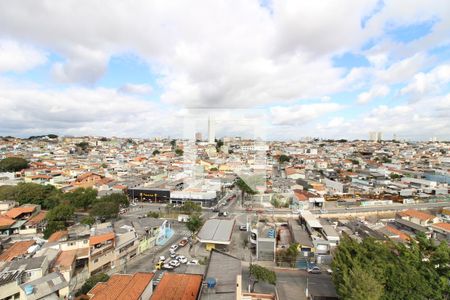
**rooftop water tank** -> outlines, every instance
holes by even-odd
[[[216,284],[216,279],[214,278],[207,278],[207,287],[210,288],[215,288]]]
[[[33,292],[33,286],[31,285],[26,285],[24,286],[25,294],[27,295],[31,295]]]

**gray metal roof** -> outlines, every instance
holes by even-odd
[[[40,256],[42,257],[37,257],[22,259],[17,260],[6,263],[4,267],[5,270],[29,270],[38,269],[42,267],[43,267],[46,256]]]
[[[235,221],[236,220],[220,219],[208,219],[205,223],[198,234],[198,238],[201,242],[205,242],[220,243],[227,244],[231,242],[231,238]]]
[[[241,267],[241,260],[237,258],[212,249],[209,262],[204,278],[205,282],[209,278],[214,278],[217,282],[215,288],[210,290],[206,287],[203,288],[201,298],[199,299],[216,299],[221,300],[236,299],[236,285],[237,275],[241,275],[242,270]]]
[[[68,284],[66,280],[62,274],[58,272],[54,272],[35,280],[26,283],[21,285],[20,288],[25,291],[25,287],[29,285],[33,287],[33,291],[31,295],[27,295],[27,299],[31,300],[38,299],[48,296],[68,286]]]

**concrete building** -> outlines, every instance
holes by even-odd
[[[233,233],[233,229],[235,224],[235,220],[221,219],[210,219],[205,222],[197,236],[197,240],[203,244],[204,244],[207,250],[215,249],[216,247],[221,248],[226,248],[231,242],[231,238]]]
[[[208,143],[210,144],[214,144],[215,142],[215,119],[214,121],[213,117],[209,116],[208,121]]]

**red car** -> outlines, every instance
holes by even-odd
[[[178,245],[181,247],[187,246],[185,245],[189,242],[185,239],[184,239],[180,241]]]

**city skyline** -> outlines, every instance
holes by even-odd
[[[450,4],[443,2],[416,1],[406,7],[399,2],[367,1],[347,1],[338,3],[314,4],[298,1],[262,1],[234,2],[206,1],[203,6],[191,7],[186,4],[136,2],[133,6],[113,1],[107,7],[97,0],[83,5],[64,0],[57,5],[18,2],[0,5],[0,136],[26,137],[51,133],[76,136],[89,135],[150,138],[157,136],[184,137],[179,125],[190,109],[202,109],[206,112],[218,109],[233,111],[237,109],[255,110],[259,125],[268,140],[295,140],[305,136],[336,139],[367,139],[369,132],[383,132],[384,139],[396,138],[410,140],[450,140],[450,22],[449,18]],[[246,136],[248,130],[235,122],[216,122],[215,136]]]

